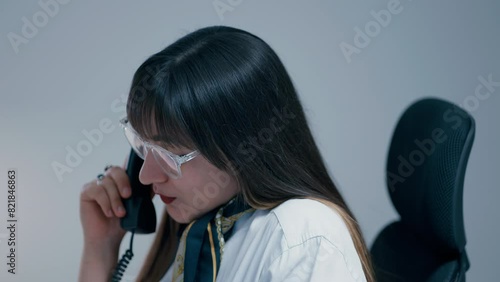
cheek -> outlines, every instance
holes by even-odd
[[[196,218],[213,209],[227,201],[236,194],[228,185],[222,186],[212,179],[200,178],[192,179],[188,182],[182,184],[178,183],[178,187],[182,187],[182,190],[177,193],[178,197],[171,205],[177,209],[182,210],[185,214],[189,214]],[[233,183],[229,179],[228,183]]]
[[[201,159],[196,162],[190,163],[190,165],[183,167],[183,175],[181,179],[176,180],[177,194],[177,200],[172,203],[171,211],[177,215],[184,214],[183,218],[187,217],[192,219],[200,216],[218,206],[226,202],[237,193],[236,189],[237,185],[235,178],[211,165],[206,159]]]
[[[176,182],[177,192],[177,199],[174,203],[176,208],[182,208],[187,212],[194,214],[203,213],[212,209],[217,205],[213,204],[220,198],[220,187],[214,182],[199,174],[200,173],[191,175],[186,173],[183,178]]]
[[[193,186],[182,194],[182,203],[193,208],[196,212],[203,213],[207,212],[211,210],[220,204],[225,200],[222,194],[222,190],[216,183],[212,182],[202,182],[195,186]]]
[[[192,166],[186,166],[182,179],[176,183],[176,187],[183,187],[184,191],[180,191],[184,197],[184,200],[192,199],[194,206],[198,206],[204,202],[211,201],[221,197],[223,192],[230,182],[230,177],[225,173],[208,163],[205,159],[201,159],[199,163],[193,163]]]

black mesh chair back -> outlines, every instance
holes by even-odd
[[[475,133],[475,123],[473,118],[465,111],[453,104],[439,99],[427,98],[414,103],[404,111],[394,131],[388,154],[386,175],[387,187],[393,204],[400,216],[400,220],[390,224],[381,231],[375,240],[371,250],[377,281],[383,282],[392,281],[465,281],[465,273],[470,266],[465,249],[466,241],[463,218],[463,182],[469,155],[472,147]]]

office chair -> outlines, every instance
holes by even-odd
[[[427,98],[418,101],[409,106],[400,118],[392,137],[388,155],[386,177],[388,190],[393,204],[400,216],[400,220],[389,224],[377,236],[372,246],[371,251],[376,276],[378,282],[439,281],[465,281],[465,274],[470,265],[465,249],[466,241],[463,218],[463,184],[468,158],[472,147],[475,134],[475,121],[468,113],[451,103],[436,98]]]

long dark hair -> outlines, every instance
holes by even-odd
[[[235,28],[223,26],[214,26],[199,29],[182,37],[164,49],[148,58],[138,69],[134,76],[127,105],[128,118],[133,127],[145,138],[160,134],[164,143],[198,150],[217,168],[235,173],[244,200],[256,209],[271,209],[290,199],[297,198],[309,198],[316,199],[330,206],[340,213],[349,229],[368,281],[374,281],[370,258],[358,224],[329,175],[309,127],[300,101],[290,77],[278,56],[262,39],[248,32]],[[177,245],[175,234],[179,227],[164,210],[162,221],[153,244],[139,276],[139,281],[159,281],[172,262]]]

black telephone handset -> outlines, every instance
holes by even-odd
[[[122,200],[127,214],[120,220],[120,224],[123,229],[129,231],[139,234],[147,234],[155,232],[156,228],[156,214],[153,203],[151,199],[151,185],[144,185],[139,180],[139,173],[143,163],[143,160],[137,155],[133,149],[131,149],[126,171],[129,178],[132,194],[129,198]]]
[[[126,170],[128,176],[132,193],[130,197],[126,199],[122,199],[122,201],[126,211],[126,215],[120,219],[120,226],[125,230],[132,232],[129,248],[118,262],[113,274],[111,281],[116,282],[120,281],[127,266],[133,256],[132,247],[133,239],[135,233],[142,234],[147,234],[155,232],[156,228],[156,212],[151,197],[151,185],[143,185],[139,180],[139,173],[143,163],[143,161],[131,148]]]

